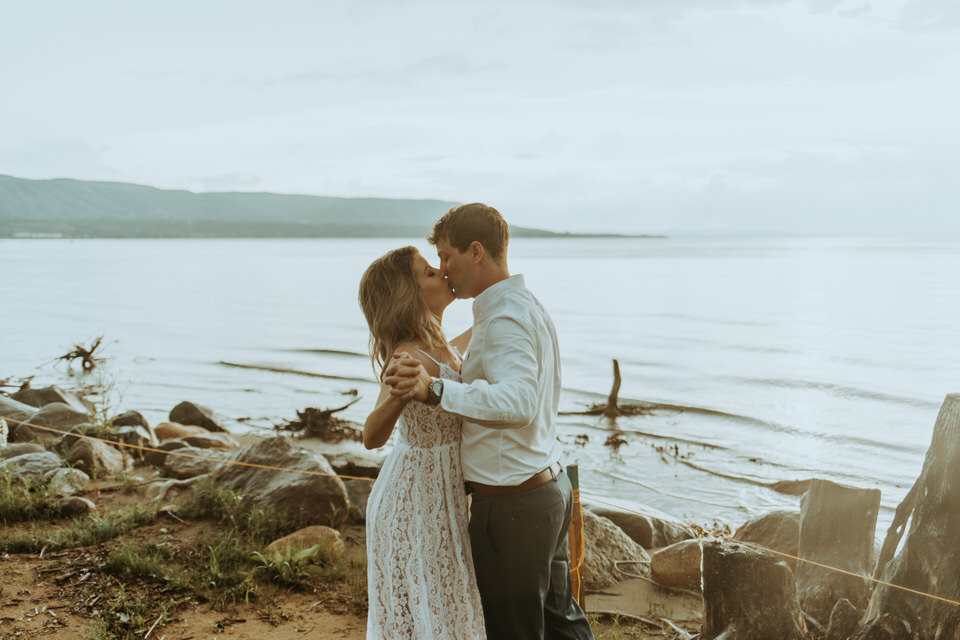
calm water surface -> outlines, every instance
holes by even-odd
[[[568,462],[579,461],[584,491],[624,505],[644,505],[702,525],[716,520],[735,525],[766,510],[797,505],[797,499],[772,492],[763,483],[816,476],[883,491],[882,528],[919,472],[944,394],[960,391],[960,296],[956,295],[960,240],[848,239],[590,239],[513,240],[509,262],[552,313],[560,335],[564,370],[563,411],[573,412],[606,398],[612,379],[611,359],[618,358],[624,375],[620,401],[641,400],[673,406],[616,422],[571,414],[560,419]],[[424,241],[415,239],[305,240],[0,240],[3,309],[0,315],[0,377],[35,375],[35,384],[68,383],[66,366],[51,361],[77,343],[105,335],[106,377],[114,384],[113,404],[142,411],[152,423],[160,422],[178,401],[189,399],[215,408],[235,430],[268,428],[306,406],[332,407],[346,403],[355,388],[363,398],[341,415],[360,422],[372,407],[377,391],[367,353],[367,331],[356,301],[358,279],[369,262],[390,248],[413,243],[434,263],[435,253]],[[443,323],[451,335],[470,326],[470,303],[458,300],[448,310]],[[320,374],[327,378],[228,366],[223,362]],[[627,440],[616,452],[603,444],[612,433]]]

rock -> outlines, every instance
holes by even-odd
[[[88,431],[92,431],[95,429],[94,425],[87,423],[82,423],[72,427],[63,434],[51,448],[59,453],[65,455],[68,450],[77,442],[83,440]]]
[[[151,429],[140,425],[132,425],[117,427],[108,437],[108,439],[133,446],[125,447],[124,450],[136,459],[143,459],[146,454],[151,453],[138,447],[152,448],[156,448],[158,443]]]
[[[62,497],[70,496],[83,490],[87,485],[90,480],[90,476],[79,469],[64,467],[47,472],[43,477],[44,482],[51,486],[56,493]]]
[[[314,525],[299,530],[289,535],[272,542],[264,549],[268,552],[278,552],[282,554],[289,554],[318,545],[325,551],[336,556],[341,556],[344,552],[345,546],[339,531],[322,525]]]
[[[153,466],[158,468],[162,468],[167,457],[167,451],[172,451],[189,446],[184,441],[175,439],[162,442],[153,448],[161,451],[154,451],[146,452],[144,456],[144,461]]]
[[[186,493],[192,485],[191,484],[201,476],[181,480],[169,478],[163,478],[155,480],[146,485],[143,490],[146,498],[151,501],[173,499],[177,499]]]
[[[817,478],[812,480],[809,490],[803,500],[798,556],[816,563],[860,575],[870,575],[876,523],[881,499],[880,490],[851,487]],[[865,609],[870,596],[872,584],[859,578],[805,562],[796,567],[796,587],[802,610],[825,627],[837,602],[845,597],[856,608]]]
[[[849,600],[842,598],[835,605],[830,615],[825,640],[847,640],[857,630],[861,613]]]
[[[608,587],[633,575],[646,574],[649,570],[650,557],[642,547],[633,540],[610,520],[585,510],[583,510],[585,551],[582,575],[587,590],[596,590]],[[618,564],[624,567],[624,571],[618,568]]]
[[[225,465],[214,474],[215,480],[220,485],[233,490],[255,505],[276,509],[303,520],[307,524],[323,524],[336,527],[346,519],[349,505],[345,488],[323,456],[296,446],[288,436],[276,436],[252,443],[237,450],[229,457],[229,461],[266,465],[293,470],[279,471],[231,465]]]
[[[90,439],[80,439],[71,446],[66,456],[67,462],[84,471],[94,478],[101,478],[117,474],[123,471],[125,467],[124,455],[118,450],[102,441]]]
[[[650,566],[651,578],[663,586],[687,589],[700,590],[701,584],[701,557],[700,544],[697,539],[684,540],[661,549],[652,555]]]
[[[217,420],[213,411],[206,407],[185,401],[180,403],[170,412],[169,417],[170,422],[180,423],[184,425],[199,426],[211,432],[229,432]]]
[[[936,421],[931,442],[920,475],[897,509],[882,548],[874,576],[887,583],[902,585],[952,601],[960,601],[960,511],[960,484],[957,480],[957,471],[960,467],[960,393],[946,396]],[[858,640],[872,640],[903,623],[919,638],[960,639],[960,615],[956,604],[915,595],[878,583],[873,590],[865,616],[864,626],[854,637]]]
[[[749,521],[740,527],[733,535],[734,540],[754,543],[773,550],[796,556],[798,551],[800,520],[800,512],[783,510],[769,513]],[[785,559],[792,570],[796,570],[796,561],[791,559]]]
[[[1,448],[0,449],[0,461],[28,453],[40,453],[46,451],[43,446],[33,443],[13,443]]]
[[[186,446],[175,450],[175,454],[166,456],[162,468],[165,474],[171,477],[179,479],[186,479],[210,473],[220,468],[223,464],[219,461],[227,456],[222,452]]]
[[[340,475],[368,478],[377,478],[386,456],[378,453],[353,451],[339,451],[335,453],[324,453],[332,468]]]
[[[81,413],[89,413],[91,409],[77,396],[56,386],[51,386],[38,389],[31,388],[27,382],[19,391],[11,395],[11,399],[39,408],[55,403],[62,403]]]
[[[204,434],[198,435],[188,435],[180,438],[190,446],[202,449],[210,449],[222,451],[231,451],[236,449],[240,446],[239,442],[228,433],[221,433],[205,432]]]
[[[133,410],[128,410],[114,417],[110,422],[111,425],[115,427],[130,426],[139,426],[152,431],[148,422],[141,413]]]
[[[787,564],[768,552],[762,552],[738,543],[710,541],[703,543],[703,588],[704,614],[701,632],[702,640],[802,640],[807,630],[797,601],[793,573]]]
[[[63,498],[60,502],[60,510],[62,515],[66,517],[74,517],[95,512],[97,507],[90,499],[74,496]]]
[[[367,503],[374,483],[364,479],[348,479],[342,481],[347,492],[349,504],[349,516],[348,521],[353,524],[361,524],[365,523],[365,516]]]
[[[645,515],[626,512],[621,510],[588,504],[586,508],[595,514],[607,518],[619,527],[632,539],[646,549],[650,549],[668,546],[680,541],[695,537],[688,529]]]
[[[155,426],[154,433],[159,443],[173,439],[181,439],[188,436],[194,435],[201,436],[210,432],[199,426],[190,426],[172,422],[166,422]]]
[[[4,395],[0,395],[0,417],[5,418],[11,435],[15,427],[21,422],[25,420],[31,415],[36,412],[36,407],[12,399]]]
[[[37,410],[23,422],[30,424],[20,424],[14,432],[14,439],[19,442],[41,440],[55,440],[75,426],[89,421],[92,417],[87,413],[79,411],[68,405],[61,403],[50,403]],[[56,430],[42,429],[37,427],[46,427]]]
[[[6,459],[0,462],[0,471],[7,470],[13,472],[14,476],[29,477],[38,480],[42,479],[46,473],[64,467],[63,462],[60,457],[48,451],[33,453],[28,453]]]

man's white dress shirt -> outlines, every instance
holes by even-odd
[[[474,324],[471,338],[461,371],[462,384],[445,380],[441,403],[442,409],[464,417],[461,454],[465,481],[502,486],[517,485],[560,460],[560,450],[555,423],[561,388],[561,366],[556,330],[546,310],[526,287],[522,275],[516,275],[490,286],[475,298],[473,305]]]

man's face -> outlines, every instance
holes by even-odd
[[[471,292],[472,287],[473,267],[472,255],[469,249],[466,253],[461,253],[445,239],[437,241],[436,247],[440,263],[439,270],[447,279],[449,285],[457,298],[469,298],[474,296]]]

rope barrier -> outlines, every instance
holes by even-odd
[[[702,539],[709,537],[745,545],[786,558],[902,591],[960,607],[960,602],[874,578],[827,565],[780,551],[755,543],[736,540],[731,537],[713,534],[701,527],[671,520],[605,501],[588,492],[578,489],[580,495],[588,497],[595,503],[683,528],[692,532],[701,543],[702,551]],[[371,478],[338,474],[333,474],[250,463],[184,453],[180,453],[176,450],[171,451],[80,434],[26,422],[18,422],[30,427],[83,439],[96,440],[121,447],[145,451],[215,462],[223,464],[325,477],[336,477],[341,479],[375,481]]]

